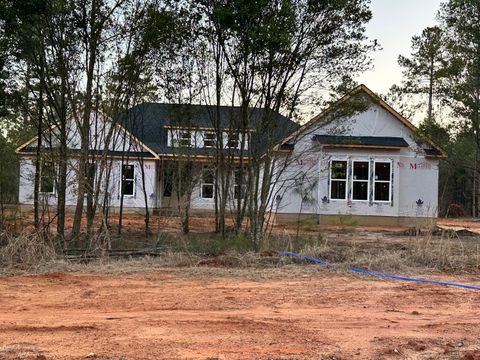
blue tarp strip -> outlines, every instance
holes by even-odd
[[[452,286],[470,289],[476,290],[480,290],[479,286],[450,282],[428,279],[419,278],[402,276],[385,273],[382,273],[353,267],[349,269],[358,273],[360,273],[380,277],[389,278],[407,281],[411,281],[418,282],[435,284],[440,285]],[[322,260],[311,257],[304,255],[286,251],[276,251],[277,254],[282,255],[287,255],[303,259],[314,262],[319,264],[328,265],[332,265],[335,264],[326,260]]]

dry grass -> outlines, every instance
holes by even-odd
[[[271,272],[284,267],[306,262],[298,259],[277,255],[273,250],[287,250],[332,262],[339,271],[354,266],[382,272],[409,273],[443,272],[454,273],[478,273],[480,269],[480,242],[477,236],[459,236],[454,232],[437,232],[433,227],[426,231],[410,235],[381,232],[361,232],[354,230],[304,234],[298,237],[286,233],[270,237],[265,243],[261,253],[255,253],[242,247],[245,239],[226,240],[232,247],[225,246],[218,252],[218,237],[212,236],[211,241],[203,233],[201,240],[175,237],[181,246],[167,248],[164,244],[174,240],[162,241],[163,251],[158,257],[122,258],[109,257],[106,252],[94,251],[96,257],[85,258],[81,257],[70,258],[57,255],[50,239],[34,234],[23,234],[15,236],[4,233],[0,235],[0,273],[6,274],[21,273],[66,272],[74,271],[121,274],[168,268],[187,268],[196,273],[202,273],[209,269],[246,270],[253,269]],[[212,243],[217,250],[211,253]]]
[[[31,268],[11,267],[0,267],[0,275],[8,276],[15,275],[25,275],[55,273],[82,273],[121,276],[160,271],[171,272],[181,276],[204,277],[214,276],[219,277],[240,277],[258,281],[258,280],[301,276],[325,273],[332,270],[325,267],[305,266],[300,266],[293,260],[287,257],[272,257],[270,263],[266,266],[267,258],[256,253],[238,254],[227,254],[211,259],[199,257],[177,252],[178,253],[167,253],[161,256],[155,257],[146,256],[141,258],[120,259],[116,258],[101,258],[86,263],[67,260],[60,258]],[[241,261],[232,266],[233,261]]]
[[[0,263],[4,268],[19,268],[33,271],[38,267],[50,263],[56,259],[57,255],[51,239],[38,233],[17,235],[15,236],[7,232],[2,232],[0,236]]]
[[[302,254],[331,261],[341,265],[354,266],[379,271],[432,272],[447,272],[454,273],[471,272],[478,273],[480,269],[480,238],[475,236],[459,236],[454,232],[439,232],[433,227],[422,232],[409,236],[400,236],[396,234],[380,234],[376,240],[365,241],[360,234],[345,235],[340,239],[327,238],[315,244],[310,243],[299,249]]]

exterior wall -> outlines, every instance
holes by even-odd
[[[319,214],[332,215],[347,214],[363,216],[404,217],[437,217],[438,179],[438,160],[425,158],[423,154],[422,146],[408,128],[380,106],[372,105],[367,111],[326,124],[317,124],[308,129],[297,139],[293,152],[282,157],[278,162],[277,169],[279,180],[275,186],[272,210],[280,214]],[[345,160],[350,164],[354,160],[370,162],[370,170],[375,160],[392,162],[391,202],[373,202],[372,191],[373,180],[370,175],[370,193],[368,201],[336,200],[330,199],[329,188],[329,166],[331,160]],[[397,150],[338,148],[323,148],[312,140],[313,135],[375,136],[403,137],[410,147]],[[350,173],[348,184],[352,182]]]
[[[35,166],[33,157],[25,156],[20,158],[20,173],[19,204],[32,205],[33,203]],[[105,174],[101,179],[96,178],[96,181],[101,181],[100,192],[100,200],[108,193],[109,205],[112,207],[120,207],[121,167],[121,160],[114,159],[112,162],[111,171],[108,183],[108,188],[106,188],[107,183]],[[145,202],[141,170],[142,163],[137,160],[129,160],[128,164],[133,164],[135,168],[135,184],[133,196],[124,196],[123,205],[126,208],[144,208]],[[157,164],[155,160],[145,160],[143,163],[145,178],[145,188],[149,207],[157,207],[157,181],[156,170]],[[76,206],[76,201],[77,186],[76,171],[78,163],[76,159],[70,159],[68,163],[66,201],[66,206]],[[41,194],[40,199],[42,202],[54,206],[56,205],[56,192],[52,194]],[[127,164],[125,160],[123,164]]]
[[[438,213],[438,189],[439,167],[439,161],[435,159],[413,158],[400,157],[400,161],[395,165],[398,169],[399,175],[401,194],[399,198],[399,216],[405,216],[430,217],[437,217]],[[422,201],[417,204],[418,200]]]
[[[196,177],[196,181],[192,195],[191,204],[191,210],[198,210],[195,212],[200,213],[204,212],[206,213],[210,213],[215,210],[215,198],[202,198],[202,191],[201,193],[202,182],[200,173],[203,165],[199,163],[195,168],[196,174],[198,174]],[[233,190],[233,184],[231,184],[230,189],[230,195],[227,201],[227,209],[234,209]]]
[[[139,143],[119,126],[112,128],[111,122],[105,120],[101,114],[92,113],[90,120],[90,149],[99,151],[107,148],[112,151],[145,151]],[[80,133],[78,129],[76,121],[72,118],[67,125],[67,147],[72,150],[79,150],[81,147]],[[58,136],[54,135],[59,131],[54,127],[51,131],[53,135],[51,136],[50,132],[45,132],[42,143],[44,147],[54,146],[58,146]],[[36,147],[37,142],[35,141],[28,146]],[[107,147],[104,145],[108,143]]]
[[[191,203],[191,207],[192,209],[201,210],[214,210],[215,207],[214,198],[202,198],[201,195],[201,183],[202,182],[198,181],[195,186],[192,195]]]
[[[92,113],[90,121],[90,150],[99,151],[106,150],[123,152],[128,151],[146,151],[142,146],[119,126],[113,128],[111,122],[105,121],[101,114]],[[106,181],[106,171],[103,171],[102,178],[98,178],[101,170],[97,169],[96,182],[101,181],[99,200],[103,202],[104,197],[107,193],[110,207],[120,207],[121,167],[121,158],[112,158],[106,161],[111,165],[111,171],[109,175],[109,181]],[[20,171],[19,204],[33,205],[34,174],[35,174],[34,156],[26,155],[20,155]],[[145,204],[141,168],[142,162],[136,159],[124,161],[124,164],[133,164],[135,168],[135,190],[133,196],[124,195],[123,202],[124,208],[144,208]],[[156,207],[160,204],[157,195],[157,164],[155,160],[144,159],[143,163],[145,179],[145,189],[149,207]],[[77,178],[78,168],[78,161],[75,155],[67,162],[67,177],[66,206],[75,206],[78,182]],[[76,121],[72,118],[68,123],[67,146],[70,151],[80,150],[80,136]],[[57,129],[53,128],[50,132],[44,133],[43,142],[44,147],[56,147],[58,142],[58,136],[54,136]],[[55,192],[51,194],[40,194],[40,200],[44,203],[55,206],[57,197]],[[35,141],[27,146],[31,148],[36,147],[37,142]]]

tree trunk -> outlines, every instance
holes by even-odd
[[[66,199],[67,168],[67,139],[66,128],[62,126],[60,133],[59,160],[58,192],[57,199],[57,236],[62,248],[64,248],[65,242],[65,221]],[[65,125],[66,121],[61,120],[62,125]]]
[[[58,157],[59,155],[58,164],[59,168],[57,200],[57,237],[62,249],[65,245],[65,221],[66,199],[67,171],[67,124],[66,101],[66,78],[62,79],[61,100],[61,112],[59,122],[59,150]]]
[[[427,118],[430,125],[433,119],[433,93],[434,73],[434,57],[432,56],[430,64],[429,75],[429,92],[428,97],[429,95],[428,102],[428,113]]]
[[[149,213],[148,197],[146,189],[145,176],[144,163],[143,158],[139,157],[138,160],[140,164],[142,181],[142,186],[144,199],[145,209],[145,215],[144,219],[145,225],[145,232],[148,236],[149,231],[150,211]]]
[[[78,191],[72,236],[74,237],[79,235],[80,231],[84,200],[86,185],[85,187],[86,175],[88,168],[88,164],[90,141],[90,121],[92,109],[93,80],[95,67],[97,60],[97,55],[99,42],[102,29],[102,25],[97,24],[97,11],[100,4],[97,0],[93,0],[91,4],[91,12],[89,16],[89,22],[90,32],[84,36],[84,44],[88,50],[86,57],[87,61],[86,86],[84,101],[84,106],[83,117],[80,128],[81,138],[81,150],[79,160]],[[85,28],[85,33],[89,32]]]
[[[37,128],[37,143],[35,161],[35,168],[34,191],[34,227],[38,230],[40,225],[39,218],[39,202],[40,180],[40,173],[41,153],[42,139],[43,117],[43,92],[40,87],[38,104],[39,110],[39,114]]]
[[[189,226],[190,206],[190,196],[188,196],[187,200],[186,198],[186,203],[184,207],[182,215],[181,222],[182,233],[185,235],[189,233]]]

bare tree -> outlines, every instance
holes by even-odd
[[[209,1],[205,3],[207,15],[213,25],[216,38],[220,45],[232,83],[232,97],[240,107],[239,121],[236,125],[238,132],[244,134],[251,129],[257,134],[261,134],[261,144],[252,141],[249,150],[249,160],[247,165],[249,194],[247,207],[250,237],[255,248],[259,248],[265,225],[265,215],[271,201],[271,186],[278,155],[272,148],[284,134],[279,128],[278,113],[284,111],[290,116],[294,114],[302,95],[315,87],[319,80],[325,81],[339,75],[364,69],[368,64],[367,52],[377,46],[373,43],[367,43],[362,25],[372,17],[365,1],[345,2],[325,2],[313,4],[307,1],[254,3],[249,1],[233,1],[228,3]],[[237,225],[241,219],[241,207],[238,207]],[[262,109],[256,112],[250,109]]]

